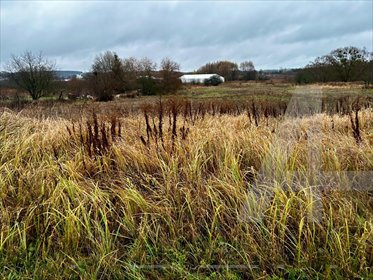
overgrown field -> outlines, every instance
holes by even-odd
[[[43,114],[43,106],[33,105],[20,112],[3,109],[0,118],[0,278],[11,279],[306,279],[373,278],[373,111],[369,100],[352,101],[344,98],[331,102],[306,101],[301,95],[286,104],[260,100],[249,100],[237,102],[195,102],[177,99],[140,103],[134,109],[116,104],[97,104],[94,113],[91,107],[81,119],[68,110],[81,105],[56,105],[57,114]]]

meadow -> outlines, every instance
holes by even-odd
[[[344,279],[368,279],[373,277],[373,91],[356,85],[323,85],[303,86],[257,83],[227,83],[217,87],[186,87],[176,96],[141,97],[102,103],[90,101],[60,102],[48,100],[23,104],[3,105],[0,110],[0,278],[7,279]]]

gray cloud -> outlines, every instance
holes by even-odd
[[[221,59],[228,59],[238,62],[248,59],[253,61],[257,68],[299,67],[303,66],[316,57],[339,47],[354,45],[372,50],[372,16],[372,2],[330,1],[295,2],[291,1],[239,2],[230,1],[222,2],[137,2],[115,1],[1,1],[1,23],[0,27],[1,67],[8,61],[12,53],[17,54],[26,50],[43,51],[46,55],[55,60],[60,69],[88,70],[95,55],[106,50],[116,51],[121,57],[135,56],[140,57],[147,56],[159,62],[162,57],[169,56],[179,62],[184,70],[194,70],[206,62]]]

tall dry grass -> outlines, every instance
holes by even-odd
[[[254,279],[307,279],[366,278],[373,277],[373,198],[370,180],[354,181],[360,175],[373,170],[373,113],[370,108],[359,112],[359,131],[361,139],[358,144],[354,137],[349,116],[320,114],[302,118],[275,118],[268,116],[257,124],[244,112],[234,115],[213,115],[208,112],[201,117],[185,118],[166,113],[162,117],[162,140],[159,135],[159,114],[149,115],[149,128],[142,113],[118,118],[114,121],[111,117],[88,118],[73,123],[63,119],[33,119],[5,111],[0,118],[0,276],[7,279]],[[183,137],[182,126],[189,131]]]

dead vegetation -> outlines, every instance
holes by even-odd
[[[5,109],[0,118],[0,277],[55,279],[149,279],[212,278],[228,279],[289,278],[301,279],[370,278],[373,272],[373,222],[372,193],[366,175],[373,170],[373,113],[369,99],[352,99],[324,100],[315,112],[313,106],[299,115],[299,110],[288,111],[287,102],[272,102],[267,100],[227,101],[204,101],[164,98],[127,107],[117,103],[97,104],[95,110],[85,107],[83,117],[69,111],[68,103],[61,113],[64,117],[44,118],[36,113],[31,118],[25,112],[17,113]],[[301,98],[292,104],[303,105]],[[34,111],[38,112],[38,105],[34,105]]]

